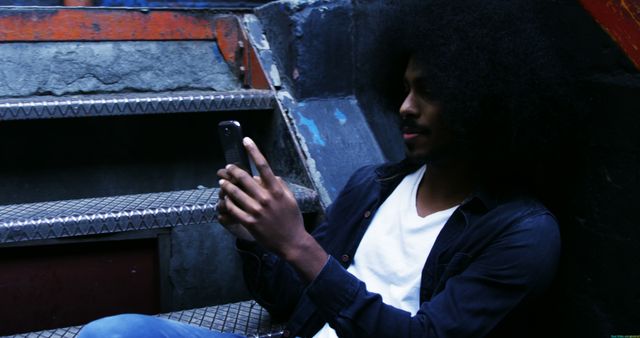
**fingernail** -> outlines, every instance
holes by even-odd
[[[233,165],[229,164],[225,166],[226,171],[227,170],[231,170],[232,166]]]
[[[219,186],[222,186],[225,181],[224,179],[220,179],[219,182]]]
[[[243,144],[247,146],[250,145],[254,144],[254,142],[248,137],[244,137],[243,140]]]

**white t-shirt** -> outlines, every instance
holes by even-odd
[[[417,193],[420,182],[426,170],[426,165],[415,172],[405,177],[392,193],[378,209],[357,250],[352,265],[346,270],[366,284],[368,291],[380,294],[384,303],[409,312],[414,316],[420,308],[420,286],[422,270],[438,234],[457,206],[431,214],[425,217],[420,217],[417,212]],[[327,324],[313,337],[318,338],[337,338],[334,330]]]

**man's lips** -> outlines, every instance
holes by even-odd
[[[430,131],[427,129],[406,128],[405,128],[403,128],[402,131],[403,136],[404,140],[408,140],[412,139],[421,135],[429,135]]]

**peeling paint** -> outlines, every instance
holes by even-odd
[[[284,90],[280,90],[276,94],[279,100],[283,102],[283,104],[288,105],[296,101],[294,99],[292,96],[288,91]]]
[[[336,110],[334,113],[335,118],[337,119],[340,124],[340,125],[344,125],[347,121],[347,117],[346,116],[341,110],[337,109]]]
[[[249,38],[255,49],[259,51],[257,56],[260,60],[265,71],[271,81],[272,85],[277,88],[282,86],[282,82],[272,54],[270,45],[264,33],[264,30],[260,22],[256,16],[252,14],[246,14],[244,18],[243,22],[246,29],[249,34]]]
[[[298,144],[304,157],[303,159],[306,164],[306,169],[320,198],[321,203],[323,208],[326,208],[332,201],[332,200],[325,186],[325,182],[322,173],[318,170],[316,162],[311,155],[311,153],[305,138],[301,133],[296,123],[293,123],[294,119],[289,109],[283,109],[283,115],[288,122],[287,125],[291,128],[293,133],[295,136],[295,140]],[[295,101],[288,91],[284,90],[280,90],[276,95],[284,107],[292,107],[295,103]]]
[[[326,144],[325,140],[321,137],[320,131],[315,122],[315,121],[306,117],[299,112],[297,112],[299,119],[299,124],[305,126],[308,130],[312,137],[312,142],[321,146],[325,146]]]
[[[260,50],[269,50],[270,46],[267,40],[259,21],[255,15],[244,15],[244,22],[245,26],[251,33],[251,39],[253,43],[254,47]]]
[[[281,81],[278,70],[275,64],[272,64],[269,70],[269,75],[272,81],[273,85],[277,87],[280,86],[281,86]]]

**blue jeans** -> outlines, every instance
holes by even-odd
[[[77,338],[152,338],[180,338],[184,337],[203,338],[243,338],[243,336],[229,333],[222,333],[210,331],[206,329],[162,318],[137,314],[124,314],[104,318],[94,321],[84,326],[77,336]]]

